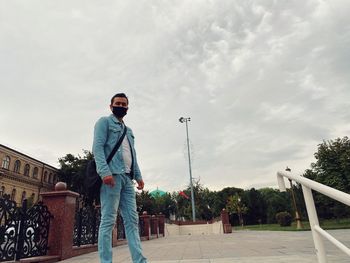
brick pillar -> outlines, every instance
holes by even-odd
[[[161,214],[159,214],[158,216],[157,214],[159,225],[159,235],[162,235],[164,238],[165,234],[165,215]]]
[[[227,209],[223,209],[221,212],[221,217],[223,228],[223,232],[226,233],[232,233],[232,227],[229,220],[229,213],[225,210]]]
[[[142,237],[147,239],[148,241],[150,238],[150,215],[147,214],[147,212],[144,212],[140,217],[139,219],[142,220],[143,224],[143,233]]]
[[[159,233],[159,223],[158,218],[154,215],[152,215],[151,220],[151,233],[152,237],[154,234],[158,239]]]
[[[51,220],[49,234],[49,238],[48,242],[49,250],[48,255],[56,255],[60,256],[60,260],[68,258],[72,256],[73,246],[73,232],[75,219],[76,199],[79,195],[79,194],[71,191],[63,190],[59,191],[40,193],[43,202],[48,208],[48,209],[53,216]]]

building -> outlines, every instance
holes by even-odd
[[[38,160],[1,144],[0,145],[0,198],[5,194],[10,195],[10,199],[16,201],[17,204],[21,204],[24,199],[31,199],[33,203],[38,201],[40,197],[39,193],[43,192],[52,191],[58,178],[57,175],[58,170],[54,167],[44,163]]]
[[[158,186],[157,189],[150,192],[149,194],[154,198],[162,197],[163,196],[167,194],[165,191],[158,189]]]

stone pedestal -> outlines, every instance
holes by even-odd
[[[232,227],[229,220],[229,214],[224,208],[221,212],[221,219],[223,227],[224,232],[225,234],[228,233],[232,233]]]
[[[159,223],[158,218],[154,215],[153,215],[150,220],[151,220],[151,236],[156,237],[158,238],[159,234],[158,232],[159,228],[158,223]]]
[[[164,238],[165,234],[165,230],[164,232],[165,228],[164,230],[165,226],[165,215],[161,214],[156,216],[158,217],[159,232],[159,235],[162,235]]]
[[[61,260],[68,258],[72,256],[73,240],[73,233],[75,216],[76,200],[79,194],[71,191],[63,190],[64,191],[46,192],[40,194],[42,198],[43,203],[48,207],[48,209],[53,216],[51,220],[49,234],[49,239],[48,243],[49,247],[49,255],[59,255]]]
[[[146,214],[144,214],[140,216],[140,220],[142,220],[143,228],[143,233],[141,237],[148,240],[150,239],[150,216]]]

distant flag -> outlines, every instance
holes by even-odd
[[[185,198],[188,199],[190,198],[182,191],[180,191],[179,194],[180,195]]]

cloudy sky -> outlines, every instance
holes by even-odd
[[[191,145],[193,176],[211,190],[219,190],[229,185],[242,188],[276,186],[276,172],[288,166],[295,172],[303,172],[314,160],[313,155],[322,141],[350,135],[350,2],[346,0],[264,1],[193,0],[161,1],[88,1],[84,0],[40,1],[0,1],[0,143],[58,167],[57,159],[68,153],[81,154],[83,149],[91,149],[94,122],[100,117],[109,114],[109,100],[115,93],[124,92],[129,96],[130,108],[125,121],[135,132],[139,163],[148,191],[157,187],[169,191],[183,189],[189,182],[185,124],[178,122],[180,116],[190,117],[189,130]]]

